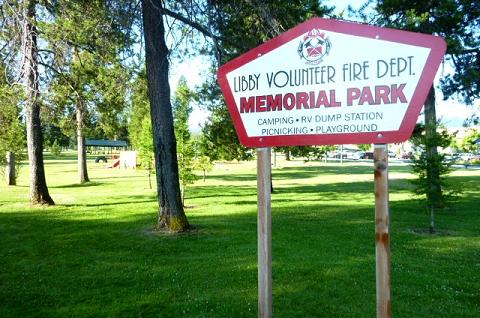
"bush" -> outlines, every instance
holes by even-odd
[[[480,159],[473,159],[470,161],[470,165],[471,164],[477,165],[480,164]]]
[[[451,189],[446,182],[446,176],[451,170],[452,162],[446,159],[444,154],[438,153],[429,156],[426,150],[430,147],[437,147],[443,149],[450,144],[453,137],[445,130],[437,130],[435,135],[429,139],[425,133],[426,129],[425,125],[417,124],[411,138],[414,148],[414,156],[412,159],[412,166],[413,172],[418,178],[411,180],[415,187],[413,191],[416,195],[423,196],[426,200],[426,205],[429,207],[440,208],[445,207],[447,199],[452,198],[458,189]]]
[[[57,141],[56,139],[50,148],[50,152],[52,153],[52,155],[59,157],[61,153],[61,147]]]

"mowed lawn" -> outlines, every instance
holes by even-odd
[[[200,180],[190,187],[186,196],[187,216],[195,230],[179,235],[158,234],[152,231],[157,213],[155,190],[149,189],[146,171],[110,169],[89,159],[90,184],[77,185],[76,158],[65,155],[59,158],[46,158],[47,180],[51,194],[57,205],[53,207],[31,207],[28,203],[28,168],[23,166],[17,187],[0,186],[0,317],[257,317],[256,163],[217,163],[205,182]],[[273,171],[272,219],[273,241],[273,308],[275,317],[375,317],[375,265],[373,163],[311,163],[280,161]],[[480,317],[480,170],[457,169],[448,180],[463,192],[453,205],[437,214],[438,235],[424,234],[430,217],[420,202],[411,196],[408,178],[413,178],[408,166],[390,166],[390,187],[393,312],[394,317]]]

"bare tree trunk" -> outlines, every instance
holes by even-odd
[[[88,176],[87,167],[87,160],[86,153],[85,138],[83,132],[83,106],[79,100],[76,111],[77,131],[77,146],[78,164],[78,168],[79,182],[82,184],[90,181]]]
[[[13,152],[9,151],[8,151],[6,155],[6,160],[7,162],[6,169],[5,173],[7,181],[7,185],[16,185],[16,180],[15,161],[15,156]]]
[[[425,114],[426,153],[427,163],[427,179],[429,184],[427,194],[427,202],[429,203],[431,211],[431,218],[430,231],[434,232],[434,209],[441,204],[442,192],[440,180],[440,171],[437,158],[438,154],[436,137],[437,122],[435,104],[435,92],[433,86],[430,89],[424,108]]]
[[[146,65],[154,142],[155,161],[159,211],[157,229],[164,228],[175,232],[187,230],[189,226],[181,200],[175,137],[174,133],[172,109],[170,101],[170,88],[168,80],[168,49],[164,40],[165,31],[163,21],[162,4],[161,0],[142,0],[142,7],[143,21],[146,52]]]
[[[25,85],[27,142],[30,171],[30,200],[32,204],[40,204],[55,205],[49,194],[45,176],[43,157],[43,139],[41,127],[40,112],[40,106],[38,102],[38,97],[39,93],[38,89],[39,83],[38,73],[37,52],[36,28],[34,24],[36,16],[35,9],[36,0],[30,0],[25,4],[23,17],[24,21],[22,38],[23,62],[23,73]]]

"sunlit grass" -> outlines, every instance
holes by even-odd
[[[187,191],[186,212],[195,229],[189,233],[177,235],[158,235],[152,231],[158,207],[155,189],[149,189],[146,171],[107,169],[105,164],[89,163],[90,184],[78,185],[74,153],[47,159],[46,172],[50,192],[57,205],[53,207],[31,207],[28,202],[28,168],[23,166],[17,187],[0,186],[0,317],[257,317],[256,163],[218,163],[205,182],[199,180]],[[272,220],[273,238],[273,274],[274,312],[276,317],[375,317],[375,278],[373,170],[371,162],[351,163],[324,163],[280,160],[273,170]],[[449,179],[464,192],[454,204],[437,214],[438,235],[425,234],[430,217],[422,204],[411,196],[410,171],[407,166],[391,164],[390,185],[393,309],[395,317],[476,317],[480,311],[480,170],[456,170]]]

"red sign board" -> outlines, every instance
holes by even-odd
[[[249,147],[368,143],[390,143],[404,141],[410,137],[437,70],[446,50],[446,43],[441,37],[330,19],[312,18],[220,67],[217,76],[241,143]]]

